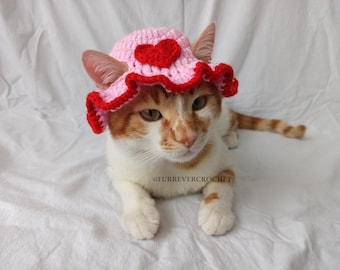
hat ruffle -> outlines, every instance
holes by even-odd
[[[169,92],[176,94],[184,93],[191,90],[203,80],[214,83],[224,97],[231,97],[237,93],[238,82],[234,77],[232,66],[222,63],[215,65],[201,61],[194,57],[191,51],[189,40],[182,34],[176,30],[165,28],[152,28],[134,32],[115,44],[110,54],[114,58],[128,65],[128,71],[115,81],[105,90],[99,89],[88,94],[86,103],[87,109],[87,119],[94,133],[98,134],[104,131],[108,121],[108,112],[117,110],[137,96],[140,89],[140,85],[162,85]],[[165,39],[173,40],[179,45],[180,51],[175,53],[167,48],[163,48],[166,44],[159,46]],[[150,54],[145,58],[141,53],[143,50]],[[171,61],[162,59],[162,57],[172,57]],[[135,54],[138,50],[139,55]]]

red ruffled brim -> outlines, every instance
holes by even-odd
[[[94,91],[88,94],[86,103],[87,111],[87,120],[91,127],[94,133],[99,134],[105,130],[106,123],[103,123],[102,115],[97,111],[107,112],[117,110],[126,104],[138,94],[138,84],[144,84],[148,85],[159,84],[163,85],[166,90],[172,93],[177,94],[183,93],[189,91],[199,84],[202,78],[206,81],[216,84],[220,88],[221,92],[224,97],[231,97],[237,93],[238,83],[234,76],[232,67],[223,63],[215,66],[214,71],[206,62],[198,62],[194,70],[195,75],[191,80],[183,84],[175,84],[164,75],[159,75],[147,77],[136,73],[131,73],[126,76],[125,82],[127,86],[127,90],[123,94],[109,102],[104,101],[100,96],[100,92]]]

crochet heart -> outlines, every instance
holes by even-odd
[[[159,43],[155,45],[149,44],[143,44],[137,46],[134,52],[135,57],[139,62],[143,64],[147,64],[161,68],[167,68],[180,57],[181,53],[181,48],[178,44],[174,39],[163,39]]]

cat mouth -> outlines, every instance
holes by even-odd
[[[179,151],[175,153],[170,153],[168,156],[168,160],[173,161],[171,162],[181,163],[188,162],[196,158],[196,157],[200,152],[203,149],[192,149],[192,146],[191,148],[187,148],[183,150]]]
[[[180,155],[179,158],[184,158],[195,157],[197,154],[197,152],[190,149],[187,149],[186,152]]]
[[[171,156],[170,155],[168,159],[173,162],[181,163],[190,161],[196,157],[197,153],[192,151],[188,149],[187,151],[183,153],[173,154]]]
[[[172,150],[163,152],[166,155],[163,155],[164,158],[172,162],[179,163],[184,163],[189,162],[195,159],[202,151],[207,145],[207,139],[206,137],[199,140],[198,140],[190,147],[188,147],[182,146],[182,148],[177,150],[173,149]]]

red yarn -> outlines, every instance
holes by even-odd
[[[214,83],[218,83],[222,76],[223,80],[221,90],[222,95],[226,97],[230,97],[236,94],[237,92],[238,81],[234,77],[232,67],[223,63],[218,65],[212,70],[208,64],[204,62],[198,62],[195,68],[195,74],[191,80],[183,84],[175,84],[172,82],[164,75],[159,75],[148,77],[135,73],[128,74],[125,81],[127,89],[124,93],[110,102],[106,102],[100,97],[100,93],[95,91],[88,94],[86,104],[88,112],[87,115],[87,119],[94,133],[98,134],[104,131],[105,128],[100,121],[101,116],[97,114],[97,109],[100,109],[104,111],[112,111],[118,109],[138,94],[138,83],[149,85],[160,84],[169,92],[176,94],[184,93],[194,88],[202,79]]]
[[[154,45],[150,44],[146,44],[138,45],[135,50],[134,53],[135,58],[142,64],[150,64],[151,66],[155,66],[161,68],[167,68],[180,57],[181,53],[181,48],[178,44],[174,39],[163,39],[158,44]]]

